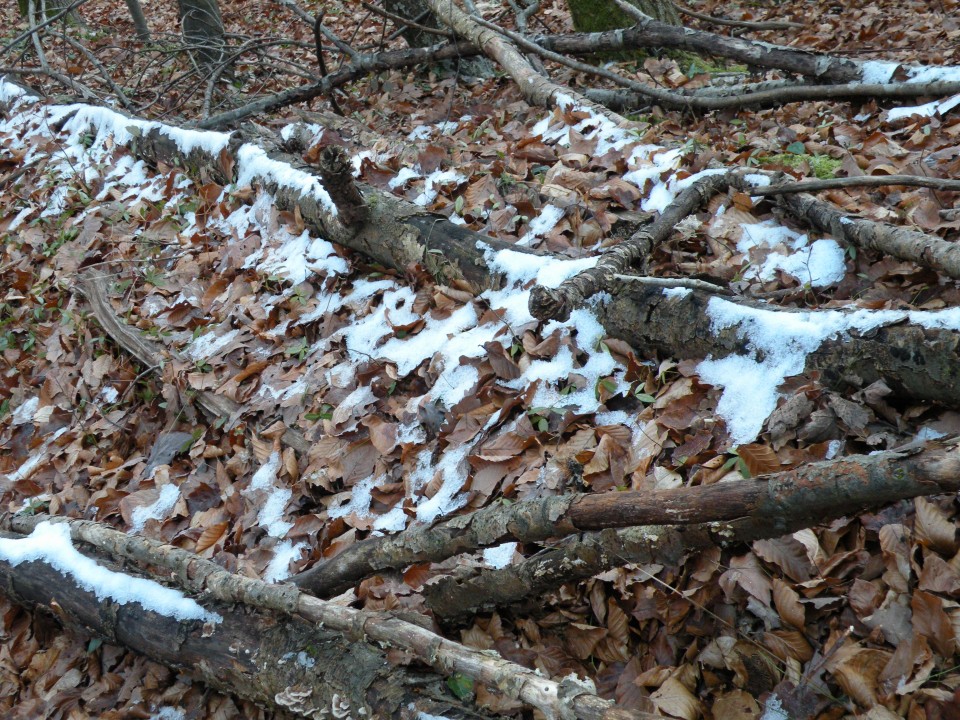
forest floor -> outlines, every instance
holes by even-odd
[[[703,380],[701,361],[651,357],[644,349],[608,339],[587,310],[565,323],[538,324],[525,309],[531,280],[568,276],[608,243],[616,223],[664,209],[682,180],[712,166],[748,166],[814,177],[907,174],[952,178],[960,171],[960,114],[894,111],[895,102],[805,102],[774,109],[698,114],[646,109],[629,135],[580,125],[583,116],[527,106],[509,78],[471,79],[441,67],[364,77],[336,94],[343,111],[384,138],[367,145],[318,128],[315,145],[345,144],[363,180],[492,237],[538,247],[567,258],[533,267],[502,262],[509,286],[479,297],[434,283],[419,267],[393,274],[309,233],[296,213],[280,212],[252,188],[195,182],[174,168],[150,168],[112,139],[53,123],[43,104],[24,101],[0,126],[0,487],[2,508],[94,519],[163,540],[253,577],[280,582],[368,536],[491,504],[575,491],[610,492],[713,484],[960,432],[958,410],[894,396],[882,383],[839,393],[804,375],[741,398]],[[957,498],[933,496],[777,538],[689,554],[679,566],[628,564],[520,606],[484,613],[445,633],[558,679],[575,672],[621,706],[683,718],[842,718],[960,718],[960,551]],[[942,311],[960,305],[958,284],[911,263],[854,248],[786,221],[763,198],[720,195],[656,250],[651,275],[707,277],[787,308]],[[0,712],[11,718],[254,718],[269,714],[123,649],[60,628],[55,618],[0,599]],[[960,64],[958,2],[839,2],[820,0],[788,3],[703,2],[696,9],[737,19],[792,20],[805,29],[750,34],[755,39],[860,59],[935,65]],[[136,101],[140,116],[182,126],[201,111],[204,89],[176,82],[176,68],[131,55],[133,28],[113,3],[93,0],[81,8],[84,38]],[[422,587],[468,567],[501,568],[541,549],[516,543],[366,579],[341,599],[367,609],[425,611]],[[896,187],[834,190],[823,195],[847,212],[957,239],[956,192]],[[144,368],[108,340],[75,289],[78,273],[92,268],[111,275],[111,305],[125,321],[181,355],[159,369]],[[245,0],[222,5],[226,26],[239,34],[293,38],[307,44],[277,53],[313,73],[312,31],[280,4]],[[665,87],[694,87],[725,68],[682,56],[619,64]],[[379,40],[383,28],[350,2],[327,8],[327,25],[341,36]],[[214,391],[243,404],[243,414],[226,424],[211,422],[188,402],[200,391]],[[250,96],[292,83],[275,68],[239,65],[236,80]],[[506,716],[518,706],[486,688],[451,688]],[[148,8],[152,29],[177,33],[173,2]],[[94,79],[89,66],[53,43],[47,50],[71,74]],[[554,32],[570,29],[564,7],[546,2],[537,15]],[[312,448],[300,458],[278,440],[287,426],[301,429]],[[0,9],[6,42],[26,27],[10,2]],[[186,432],[192,441],[157,458],[158,436]],[[292,109],[256,121],[276,130],[302,118]],[[554,78],[578,89],[594,79],[554,67]],[[37,90],[62,91],[32,76]]]

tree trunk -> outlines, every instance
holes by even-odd
[[[181,21],[183,38],[198,68],[207,72],[223,61],[225,44],[223,23],[217,0],[178,0],[179,17]]]
[[[136,29],[137,39],[143,42],[148,42],[150,39],[150,31],[141,4],[139,0],[125,0]]]
[[[211,687],[253,701],[269,708],[304,716],[335,708],[366,708],[367,718],[417,718],[419,712],[438,714],[452,713],[461,718],[485,718],[452,702],[434,702],[423,695],[443,695],[438,676],[426,682],[422,672],[415,677],[404,668],[390,665],[383,651],[366,642],[348,641],[343,635],[294,618],[282,619],[241,606],[217,606],[223,622],[207,627],[200,621],[182,621],[144,609],[138,602],[121,605],[103,601],[43,561],[24,562],[15,566],[0,560],[0,588],[10,599],[30,609],[52,610],[59,620],[79,632],[90,632],[112,643],[122,645],[161,663],[187,673]],[[4,532],[5,537],[19,537]]]
[[[630,27],[636,24],[635,20],[618,8],[613,0],[566,0],[573,22],[574,29],[579,32],[602,32],[613,29]],[[655,20],[672,25],[680,25],[679,14],[670,0],[628,0],[638,9]]]
[[[61,12],[70,5],[72,0],[35,0],[34,7],[35,21],[39,23],[51,18]],[[82,21],[76,11],[72,10],[64,16],[63,21],[73,25],[82,25]],[[28,15],[28,0],[17,0],[20,11],[23,16]]]
[[[383,6],[390,13],[428,27],[439,28],[438,23],[424,0],[384,0]],[[409,26],[400,30],[401,35],[410,47],[423,47],[435,44],[438,40],[438,36],[426,32],[416,27]]]

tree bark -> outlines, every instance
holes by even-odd
[[[141,5],[140,0],[126,0],[127,6],[135,26],[137,39],[143,42],[149,42],[151,36],[148,24]]]
[[[882,326],[863,333],[851,331],[848,337],[830,337],[807,356],[804,374],[818,372],[823,385],[843,390],[856,390],[882,378],[898,395],[918,400],[934,401],[952,407],[960,407],[960,333],[952,330],[928,329],[915,324],[901,323]],[[722,329],[715,328],[706,309],[713,296],[700,291],[691,291],[684,295],[665,296],[660,289],[618,281],[609,289],[613,299],[599,309],[599,319],[610,336],[625,340],[634,347],[655,349],[662,355],[678,358],[697,359],[709,356],[720,358],[733,354],[749,354],[750,341],[746,339],[740,324]],[[789,315],[802,311],[777,308],[744,300],[737,300],[739,306]],[[809,311],[815,324],[817,313],[831,311]]]
[[[182,25],[183,38],[197,66],[204,71],[209,71],[224,60],[225,43],[223,22],[217,0],[178,0],[179,17]]]
[[[629,27],[635,24],[635,20],[617,7],[614,0],[565,0],[571,15],[574,29],[578,32],[591,33]],[[670,0],[629,0],[638,10],[653,19],[671,25],[680,25],[680,19],[676,8]]]
[[[713,546],[723,547],[759,539],[776,537],[844,516],[849,508],[845,500],[836,505],[818,503],[824,485],[833,486],[838,498],[849,492],[851,497],[862,492],[869,498],[877,488],[907,482],[918,488],[930,486],[935,494],[943,489],[950,492],[957,486],[956,476],[960,469],[960,452],[955,445],[933,443],[930,451],[918,454],[913,450],[847,458],[835,464],[826,477],[818,477],[821,467],[812,465],[790,472],[791,480],[781,485],[783,502],[775,512],[753,513],[732,521],[685,526],[642,526],[585,533],[568,537],[558,547],[544,551],[518,564],[498,570],[482,570],[471,577],[451,577],[424,587],[428,607],[438,616],[448,621],[461,620],[479,611],[493,607],[515,605],[526,600],[539,605],[540,596],[557,588],[560,584],[585,579],[610,569],[632,563],[678,565],[687,553]],[[807,508],[821,507],[820,515],[812,518]],[[776,492],[769,501],[777,503]]]
[[[227,572],[215,564],[187,551],[146,538],[131,536],[95,522],[36,516],[15,516],[7,523],[15,529],[27,532],[43,521],[67,523],[73,540],[86,542],[112,555],[132,560],[140,565],[167,569],[181,586],[221,602],[238,603],[304,618],[323,628],[335,630],[354,644],[365,648],[372,641],[405,650],[443,675],[460,673],[540,710],[548,717],[588,720],[641,720],[655,716],[616,709],[612,702],[598,697],[590,687],[573,679],[554,682],[533,671],[489,653],[469,648],[441,637],[421,626],[388,614],[367,612],[324,601],[301,593],[291,585],[273,585]],[[382,717],[370,712],[362,697],[339,695],[350,707],[367,709],[366,714],[356,713],[361,717]]]
[[[788,523],[814,525],[842,515],[855,514],[905,498],[953,492],[960,489],[960,477],[950,473],[960,465],[956,452],[935,444],[916,455],[896,451],[870,456],[852,456],[754,479],[696,487],[654,491],[629,491],[559,496],[507,504],[496,503],[474,512],[427,526],[410,528],[398,535],[373,538],[352,545],[338,555],[292,578],[297,585],[325,597],[338,594],[359,580],[385,570],[402,569],[419,562],[438,562],[462,553],[511,541],[529,543],[573,535],[583,532],[635,526],[661,526],[732,522],[743,518],[786,517]]]
[[[0,560],[0,589],[11,599],[27,608],[51,611],[62,622],[78,632],[90,632],[111,643],[122,645],[151,659],[184,672],[215,689],[248,699],[269,708],[308,717],[318,710],[346,707],[367,709],[367,717],[415,719],[419,713],[453,713],[462,718],[479,718],[484,716],[459,705],[454,698],[440,703],[429,698],[441,694],[440,684],[390,664],[383,651],[365,642],[349,641],[340,633],[319,628],[305,621],[289,618],[280,623],[272,615],[242,607],[215,606],[223,621],[209,628],[199,621],[182,621],[147,610],[136,603],[121,605],[103,601],[45,562],[33,561],[14,566]]]
[[[264,188],[274,193],[282,210],[298,207],[307,225],[320,234],[388,267],[403,271],[416,264],[425,267],[439,282],[476,292],[502,286],[502,280],[485,265],[484,248],[523,250],[455,225],[395,196],[358,184],[370,210],[370,220],[359,229],[345,228],[335,216],[325,210],[315,198],[269,178],[260,179]],[[818,370],[825,386],[846,389],[884,378],[893,390],[905,396],[960,408],[960,333],[950,330],[926,329],[909,323],[882,327],[863,334],[852,332],[850,339],[828,339],[807,358],[806,372]],[[620,338],[635,346],[679,358],[722,357],[747,350],[747,344],[735,326],[715,333],[705,309],[712,296],[696,290],[683,297],[663,295],[661,290],[614,279],[608,289],[614,298],[598,308],[598,316],[610,336]],[[212,178],[223,184],[236,180],[237,164],[232,158],[239,153],[240,135],[231,139],[232,154],[214,156],[197,146],[185,155],[172,137],[156,127],[142,134],[134,149],[137,155],[152,162],[184,167],[197,176]],[[273,158],[309,172],[302,162],[274,151]],[[268,146],[280,147],[274,136],[262,134],[255,136]],[[760,307],[745,300],[736,300],[745,307]],[[796,311],[764,308],[773,312],[791,313]]]
[[[500,35],[481,26],[449,0],[426,0],[429,6],[439,20],[454,31],[457,35],[474,43],[488,57],[496,62],[513,78],[524,97],[530,104],[545,107],[554,107],[559,104],[563,105],[568,98],[616,124],[626,127],[632,124],[624,118],[604,107],[596,104],[568,87],[557,84],[537,72],[519,50]]]

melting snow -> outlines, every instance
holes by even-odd
[[[138,533],[142,531],[147,521],[151,519],[158,520],[163,520],[170,514],[180,497],[180,489],[171,483],[162,487],[158,498],[155,502],[149,505],[134,508],[131,519],[131,532]]]
[[[929,328],[960,329],[960,307],[941,311],[917,311],[825,310],[792,312],[767,310],[737,304],[714,296],[708,303],[707,311],[714,332],[735,327],[740,337],[748,341],[751,352],[748,356],[731,355],[721,359],[707,358],[696,367],[702,381],[724,388],[716,411],[726,421],[728,430],[735,444],[750,443],[757,437],[765,421],[776,407],[778,396],[777,388],[789,376],[800,374],[804,370],[807,356],[829,338],[845,336],[850,331],[865,331],[888,324],[907,321]],[[762,355],[763,361],[755,359]]]

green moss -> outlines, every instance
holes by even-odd
[[[589,33],[630,27],[636,24],[635,20],[620,9],[613,0],[566,0],[572,19],[575,31]],[[663,0],[627,0],[646,14],[658,20],[675,25],[679,25],[679,16],[672,4]],[[636,50],[632,51],[598,53],[592,57],[602,61],[618,60],[622,61],[639,60],[655,53]]]
[[[839,159],[832,158],[826,155],[795,154],[791,153],[783,153],[760,158],[763,164],[779,165],[794,168],[807,164],[814,176],[820,179],[827,179],[835,176],[842,163]]]

